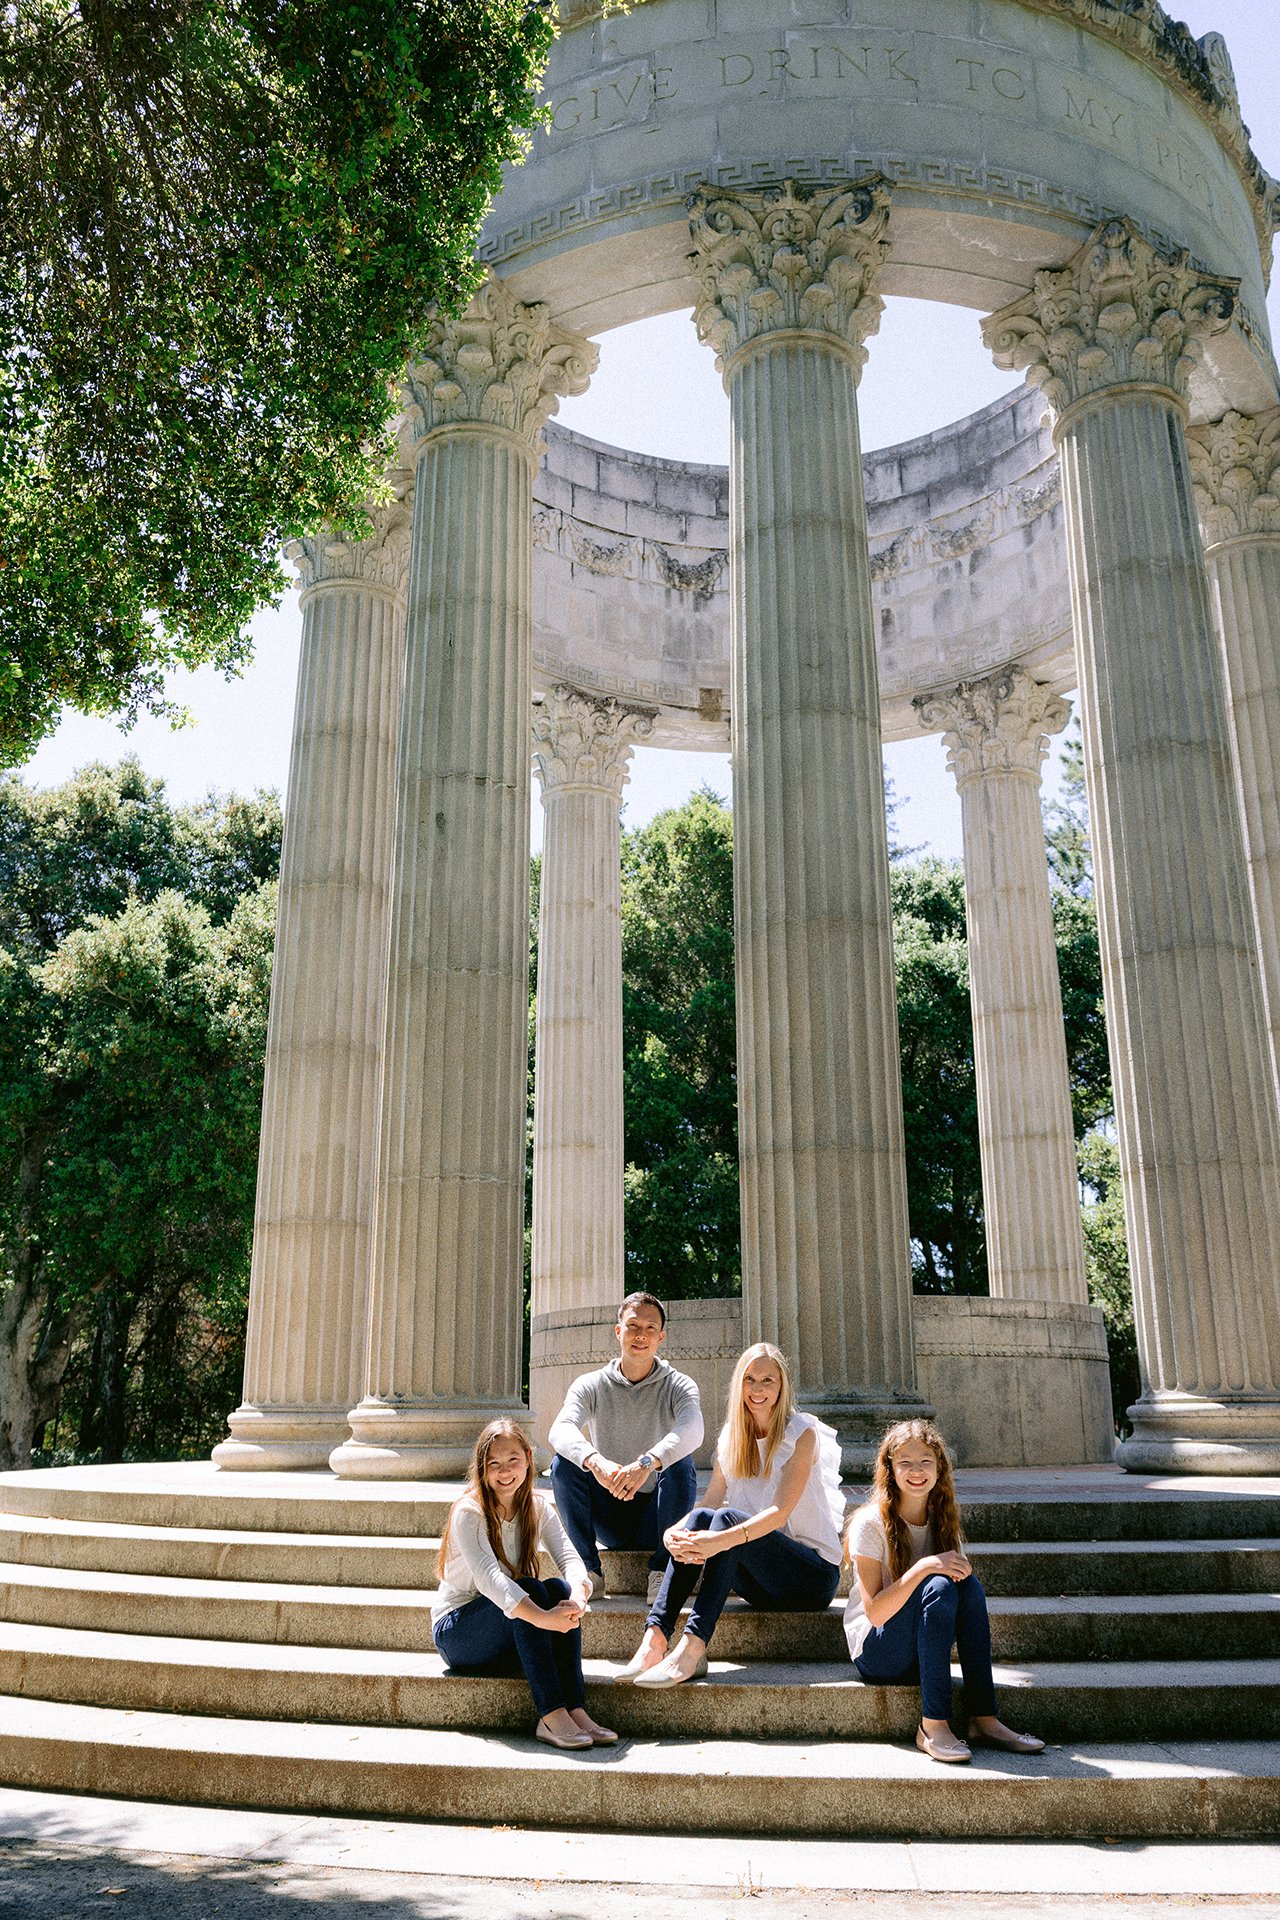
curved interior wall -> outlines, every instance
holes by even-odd
[[[1015,662],[1059,689],[1075,682],[1059,472],[1041,396],[1025,387],[929,435],[863,456],[884,737],[892,741],[923,732],[912,698]],[[663,460],[602,445],[551,423],[547,430],[547,453],[534,485],[534,687],[567,684],[658,713],[651,745],[729,751],[728,469]]]

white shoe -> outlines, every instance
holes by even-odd
[[[589,1574],[591,1589],[591,1597],[593,1601],[605,1597],[606,1588],[604,1575],[602,1571],[594,1571]]]
[[[656,1689],[673,1687],[705,1676],[708,1671],[708,1661],[705,1653],[699,1657],[693,1669],[687,1673],[681,1668],[679,1648],[673,1653],[668,1655],[659,1664],[636,1676],[633,1685]]]
[[[648,1576],[646,1594],[646,1603],[649,1608],[653,1607],[666,1575],[664,1571],[650,1571]]]

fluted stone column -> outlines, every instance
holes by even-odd
[[[1204,336],[1229,324],[1235,288],[1158,252],[1126,220],[1102,225],[1065,268],[1038,273],[1032,294],[989,319],[984,330],[999,365],[1024,367],[1054,407],[1062,466],[1107,1014],[1143,1386],[1119,1460],[1132,1469],[1275,1472],[1280,1466],[1280,1142],[1246,863],[1234,785],[1222,667],[1195,513],[1185,434],[1185,379]]]
[[[634,743],[652,732],[652,717],[560,687],[535,710],[533,759],[541,784],[545,821],[541,872],[533,1167],[532,1316],[575,1307],[615,1305],[623,1293],[623,1144],[620,805]]]
[[[885,1422],[921,1405],[914,1389],[906,1185],[877,674],[857,412],[857,382],[882,304],[876,292],[888,218],[888,189],[878,181],[816,192],[704,193],[690,202],[699,335],[715,348],[731,400],[733,766],[739,1111],[744,1315],[747,1338],[774,1340],[792,1359],[802,1400],[840,1428],[849,1467],[865,1464]]]
[[[1063,1016],[1040,801],[1040,771],[1049,735],[1067,724],[1069,703],[1016,666],[915,702],[924,724],[941,730],[961,798],[970,984],[990,1294],[997,1298],[1088,1303],[1078,1177]]]
[[[302,541],[291,550],[302,580],[303,633],[285,818],[266,1063],[243,1403],[230,1417],[231,1436],[212,1455],[222,1469],[321,1467],[347,1430],[347,1410],[362,1389],[386,947],[396,742],[404,660],[404,604],[411,502],[372,510],[373,533],[361,541],[330,534]]]
[[[399,749],[387,1004],[366,1375],[363,1397],[351,1414],[352,1439],[331,1456],[335,1472],[360,1479],[453,1475],[465,1467],[477,1429],[497,1412],[520,1410],[529,867],[531,484],[543,425],[561,393],[583,391],[596,359],[591,343],[554,325],[546,307],[522,304],[492,275],[459,320],[438,316],[407,385],[404,442],[417,481],[408,595],[405,692]]]
[[[1231,411],[1215,425],[1191,430],[1189,443],[1213,606],[1224,653],[1227,701],[1273,1053],[1280,1063],[1280,407],[1260,417],[1247,417]]]

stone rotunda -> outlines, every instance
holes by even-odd
[[[964,1461],[1028,1465],[1106,1460],[1112,1431],[1102,1326],[1086,1295],[1068,1080],[1039,805],[1040,762],[1077,698],[1083,726],[1108,1023],[1143,1383],[1120,1461],[1140,1471],[1280,1472],[1280,772],[1280,396],[1263,303],[1280,191],[1251,153],[1222,39],[1194,40],[1151,0],[636,0],[624,16],[569,0],[545,83],[551,118],[495,204],[481,240],[487,281],[463,317],[437,319],[407,380],[394,505],[375,508],[370,536],[301,543],[304,632],[281,882],[244,1400],[214,1458],[226,1469],[324,1466],[351,1480],[453,1476],[486,1418],[521,1408],[530,766],[545,810],[535,1116],[531,1401],[539,1439],[567,1374],[599,1358],[627,1281],[624,1236],[618,810],[634,746],[732,750],[743,1298],[677,1308],[670,1347],[716,1406],[743,1338],[775,1339],[794,1361],[801,1401],[834,1423],[856,1468],[889,1418],[934,1405]],[[962,802],[990,1300],[912,1300],[881,761],[882,739],[941,732]],[[729,472],[636,457],[548,426],[560,396],[584,390],[609,327],[688,308],[732,402]],[[936,435],[863,458],[856,392],[887,293],[965,306],[998,364],[1026,372],[1026,389]]]

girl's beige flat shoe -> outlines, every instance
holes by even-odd
[[[1003,1751],[1025,1754],[1039,1753],[1045,1750],[1046,1741],[1036,1736],[1011,1731],[1001,1735],[989,1734],[971,1726],[967,1736],[970,1744],[984,1746]]]
[[[917,1749],[936,1761],[945,1763],[960,1764],[970,1761],[972,1756],[968,1745],[950,1732],[944,1735],[930,1734],[922,1724],[917,1727],[916,1742]]]
[[[544,1720],[539,1719],[535,1728],[535,1738],[541,1742],[556,1748],[566,1750],[581,1750],[591,1748],[594,1743],[592,1737],[584,1732],[577,1732],[571,1737],[557,1735],[546,1726]]]

